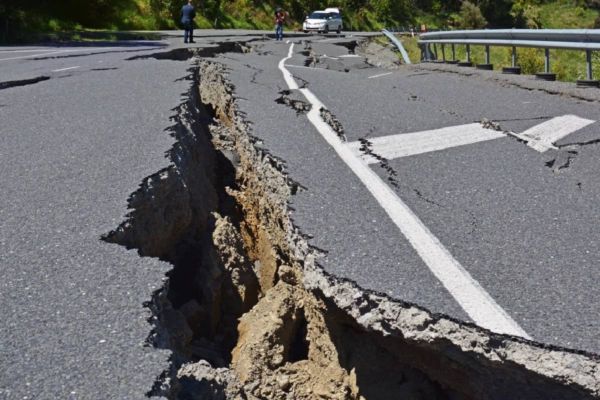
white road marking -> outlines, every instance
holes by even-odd
[[[307,115],[308,119],[337,154],[356,175],[379,203],[433,273],[471,318],[479,325],[496,332],[530,338],[527,334],[491,297],[470,275],[388,185],[365,163],[354,154],[353,150],[344,144],[332,129],[320,116],[320,108],[325,107],[309,89],[303,88],[299,90],[313,106]],[[280,61],[278,65],[290,90],[299,88],[290,72],[285,67],[285,61],[291,58],[294,45],[290,45],[288,56]]]
[[[399,134],[381,137],[377,137],[369,139],[372,145],[373,152],[387,159],[392,159],[430,152],[485,141],[506,137],[503,133],[489,129],[484,128],[479,122],[470,124],[455,126],[432,130],[403,134]],[[360,157],[369,164],[379,162],[374,157],[367,155],[360,151],[361,142],[353,142],[348,144],[356,156]]]
[[[586,126],[595,122],[572,115],[566,115],[553,118],[529,129],[522,133],[506,132],[501,132],[483,128],[480,123],[455,126],[432,130],[403,134],[399,134],[369,139],[372,151],[388,160],[461,146],[506,137],[506,134],[516,137],[527,142],[529,146],[537,151],[542,152],[555,147],[552,143]],[[357,141],[348,144],[355,154],[369,164],[380,162],[376,158],[360,151],[361,143]]]
[[[349,54],[345,55],[341,55],[338,57],[343,58],[358,58],[362,57],[360,55],[352,54]]]
[[[391,72],[387,72],[389,73],[384,73],[371,76],[368,77],[368,79],[372,79],[381,77],[385,76],[390,75],[393,73]]]
[[[0,50],[0,53],[25,53],[30,52],[28,53],[43,51],[49,51],[47,52],[56,51],[53,49],[49,49],[38,48],[34,49],[28,49],[8,50]]]
[[[55,51],[40,53],[24,56],[5,58],[0,59],[0,61],[4,61],[20,59],[33,58],[40,56],[45,56],[53,54],[57,54],[62,53],[69,52],[69,50],[61,50],[59,51]]]
[[[52,70],[52,72],[58,72],[74,69],[80,68],[80,66],[74,66],[72,67],[62,68],[60,69]]]
[[[535,126],[516,136],[521,138],[527,141],[528,146],[539,152],[544,152],[550,149],[556,149],[554,143],[570,134],[595,122],[595,121],[586,119],[573,115],[565,115],[550,119],[550,120]]]
[[[75,52],[91,51],[93,49],[86,48],[81,49],[74,49],[60,50],[41,53],[24,56],[5,58],[0,59],[0,61],[6,61],[11,60],[22,59],[33,58],[41,56],[46,56],[54,54],[68,53]],[[107,48],[94,48],[93,50],[96,50],[103,51],[112,49],[115,47],[109,47]],[[95,54],[94,51],[90,54]]]

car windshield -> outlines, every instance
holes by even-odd
[[[314,12],[310,14],[309,18],[312,19],[328,19],[326,18],[330,15],[328,13],[318,12]]]

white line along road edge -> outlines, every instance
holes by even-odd
[[[370,76],[366,79],[371,79],[387,76],[393,74],[393,72],[389,72],[387,73],[383,73],[371,76]]]
[[[58,72],[70,70],[80,68],[80,66],[72,66],[74,67],[69,67],[58,69],[52,70],[52,72]]]
[[[298,89],[312,106],[307,115],[309,120],[325,140],[362,182],[371,193],[411,244],[428,267],[475,323],[494,332],[513,335],[531,339],[523,329],[519,326],[469,274],[389,186],[385,184],[375,172],[364,162],[353,154],[352,149],[344,144],[328,124],[324,122],[320,115],[320,109],[325,107],[309,89],[299,87],[291,74],[285,67],[285,62],[292,57],[294,44],[291,44],[287,56],[279,62],[279,67],[290,90]]]

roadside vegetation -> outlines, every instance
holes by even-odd
[[[345,29],[350,30],[378,30],[385,27],[407,29],[412,26],[419,28],[423,25],[430,29],[487,28],[585,28],[600,27],[600,0],[365,0],[201,0],[197,0],[198,12],[196,23],[198,28],[227,28],[272,29],[273,14],[276,7],[281,7],[289,13],[289,29],[297,29],[310,11],[331,6],[341,7],[344,17]],[[178,27],[179,11],[185,0],[63,0],[59,1],[22,0],[0,2],[0,41],[5,43],[39,39],[39,34],[61,39],[66,31],[74,34],[74,39],[86,39],[88,30],[144,30],[173,29]]]
[[[585,54],[583,51],[563,50],[551,50],[551,71],[556,74],[557,80],[573,82],[586,78]],[[542,49],[528,48],[517,48],[517,63],[521,68],[522,74],[531,75],[544,71],[544,53]],[[490,47],[490,61],[496,70],[511,66],[511,47]],[[416,62],[420,60],[421,52],[418,46],[418,38],[404,35],[401,40],[412,61]],[[471,61],[475,64],[483,64],[485,60],[484,46],[471,46]],[[593,73],[595,77],[600,76],[600,53],[596,52],[593,56]],[[466,46],[455,45],[456,60],[466,61]],[[448,44],[445,48],[445,54],[447,61],[452,59],[451,48]],[[442,60],[442,47],[437,46],[438,58]]]
[[[342,8],[345,29],[368,31],[386,28],[408,30],[411,26],[418,32],[421,28],[432,29],[518,28],[600,28],[600,0],[334,0],[204,0],[197,1],[198,15],[195,22],[198,28],[272,29],[273,11],[280,6],[289,13],[288,29],[299,29],[304,17],[312,10],[335,6]],[[72,40],[85,41],[136,38],[140,36],[124,35],[117,31],[172,29],[178,28],[179,11],[185,0],[65,0],[58,2],[31,0],[22,0],[18,2],[0,2],[0,43],[10,43],[46,40]],[[552,69],[560,80],[573,81],[584,77],[584,52],[554,50],[552,54]],[[519,62],[525,75],[543,70],[543,54],[537,49],[518,49]],[[497,69],[510,64],[510,48],[492,48],[491,61]],[[414,38],[403,38],[411,59],[418,60],[421,54]],[[473,46],[471,59],[478,64],[484,62],[483,48]],[[596,75],[600,67],[600,54],[594,54]],[[457,45],[457,57],[464,60],[464,47]]]

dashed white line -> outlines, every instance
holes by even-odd
[[[485,141],[507,137],[503,133],[485,128],[479,123],[455,126],[432,130],[410,133],[393,135],[369,139],[373,152],[387,159],[392,159],[425,153]],[[360,157],[369,164],[378,162],[378,160],[371,156],[360,151],[361,142],[352,142],[347,145],[354,151],[356,156]]]
[[[407,239],[432,272],[473,320],[478,324],[495,332],[509,334],[529,338],[527,334],[491,297],[470,275],[388,185],[365,163],[355,156],[353,150],[341,141],[329,125],[323,121],[319,110],[325,107],[309,89],[303,88],[299,90],[313,106],[306,116],[325,140],[362,182]],[[279,61],[279,67],[290,90],[298,89],[298,85],[289,71],[285,68],[285,61],[291,58],[294,45],[291,44],[287,57]]]
[[[58,72],[70,70],[80,68],[80,66],[74,66],[72,67],[62,68],[60,69],[52,70],[52,72]]]
[[[338,57],[343,58],[358,58],[362,57],[360,55],[352,54],[349,54],[345,55],[341,55]]]
[[[595,121],[586,119],[573,115],[563,115],[565,116],[556,117],[533,127],[517,135],[527,141],[528,146],[539,152],[544,152],[555,147],[553,143],[580,129],[581,129],[595,122]]]
[[[372,79],[381,77],[385,76],[390,75],[393,73],[391,72],[387,72],[389,73],[384,73],[371,76],[368,77],[368,79]]]

